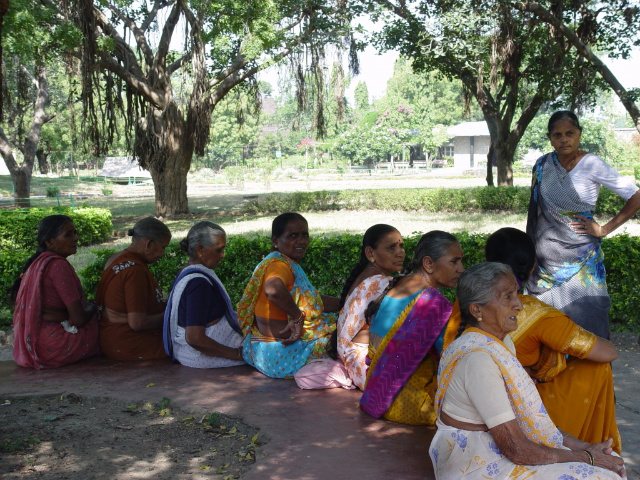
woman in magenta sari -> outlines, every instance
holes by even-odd
[[[11,292],[15,305],[13,318],[14,332],[14,345],[13,354],[15,362],[24,367],[40,369],[60,367],[99,353],[98,338],[98,325],[95,317],[96,305],[87,302],[79,279],[70,263],[65,259],[77,251],[78,236],[72,220],[64,215],[52,215],[41,220],[38,230],[38,248],[25,264],[22,274],[13,285]]]
[[[442,287],[455,287],[457,280],[464,270],[462,263],[463,254],[460,244],[454,236],[442,231],[432,231],[423,236],[416,247],[413,258],[406,272],[392,280],[382,296],[367,308],[367,318],[371,320],[369,352],[370,363],[363,395],[360,401],[360,408],[376,418],[382,417],[400,423],[419,425],[433,425],[436,419],[434,405],[438,361],[442,350],[445,334],[448,330],[457,331],[458,325],[448,323],[453,305],[436,289]]]

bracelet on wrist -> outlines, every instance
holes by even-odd
[[[295,324],[293,325],[298,325],[302,324],[305,318],[305,316],[304,312],[301,311],[299,317],[298,315],[297,319],[292,319],[292,322]]]
[[[588,462],[591,466],[595,466],[595,460],[593,454],[589,451],[585,449],[586,450],[582,450],[588,455],[589,458],[589,462]]]

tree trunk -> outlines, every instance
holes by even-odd
[[[185,120],[174,102],[161,111],[150,106],[147,111],[147,117],[139,123],[134,150],[138,158],[139,164],[150,172],[154,183],[156,216],[166,218],[190,213],[188,204],[187,191],[187,175],[190,169],[194,148],[193,125]]]
[[[25,161],[20,165],[16,162],[11,145],[8,140],[3,130],[0,127],[0,152],[10,173],[11,178],[14,186],[14,197],[16,206],[22,208],[30,208],[30,192],[31,168]]]
[[[49,172],[49,165],[47,160],[48,154],[47,154],[43,151],[45,150],[41,148],[36,151],[36,156],[38,160],[38,162],[39,172],[44,175],[48,174]]]
[[[493,142],[490,142],[489,150],[487,154],[487,167],[486,178],[487,186],[494,186],[493,175],[493,159],[495,151],[493,144]]]

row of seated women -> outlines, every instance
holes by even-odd
[[[432,231],[421,237],[408,268],[393,279],[390,275],[401,270],[405,256],[401,234],[388,225],[374,225],[364,235],[360,261],[345,285],[341,299],[318,294],[299,264],[309,245],[308,224],[301,215],[289,212],[274,219],[271,239],[274,251],[257,266],[235,313],[225,289],[213,271],[224,256],[226,234],[212,222],[198,222],[180,244],[190,259],[175,281],[167,307],[147,266],[160,258],[171,237],[166,226],[151,218],[138,222],[132,231],[133,245],[108,260],[96,295],[97,308],[85,300],[79,280],[66,258],[76,252],[77,234],[68,216],[49,216],[40,223],[38,252],[27,263],[17,294],[14,318],[14,358],[18,364],[35,368],[58,367],[101,352],[110,357],[124,360],[169,357],[187,366],[205,368],[237,365],[247,362],[268,376],[289,379],[313,359],[327,357],[332,332],[336,332],[338,353],[354,383],[364,391],[359,406],[370,415],[398,422],[439,426],[430,450],[437,478],[615,478],[625,474],[622,460],[613,454],[622,448],[615,420],[611,367],[617,351],[609,342],[586,331],[556,309],[518,292],[533,268],[535,249],[526,233],[504,228],[488,238],[486,254],[489,261],[464,271],[462,248],[454,236],[444,232]],[[458,284],[455,307],[437,289]]]

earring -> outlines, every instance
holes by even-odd
[[[478,317],[477,320],[478,322],[482,322],[483,318],[482,320],[482,317]]]

